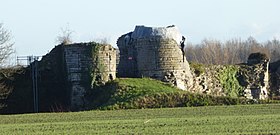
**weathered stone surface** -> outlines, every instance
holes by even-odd
[[[198,74],[200,75],[195,74],[195,69],[191,68],[193,76],[194,76],[193,84],[189,90],[192,92],[196,93],[200,93],[212,95],[219,96],[226,96],[226,95],[223,88],[221,83],[218,78],[219,78],[219,71],[223,69],[223,66],[217,65],[210,65],[202,67],[203,69],[203,73]]]
[[[252,56],[248,58],[248,63],[244,64],[236,65],[202,65],[202,67],[195,67],[198,68],[202,68],[200,72],[196,71],[192,67],[192,72],[194,77],[194,81],[193,85],[190,89],[190,91],[198,93],[204,93],[219,96],[232,96],[232,94],[239,96],[243,96],[250,99],[265,99],[269,98],[269,93],[270,89],[269,82],[269,72],[268,67],[269,59],[263,54],[256,53],[249,56]],[[231,78],[224,78],[231,76],[229,73],[224,74],[225,72],[229,67],[233,67],[237,71],[236,75],[232,77],[231,82],[235,78],[239,81],[234,83],[235,85],[230,82],[227,83],[227,79]],[[227,93],[231,91],[231,88],[226,89],[221,81],[222,77],[226,80],[228,87],[232,87],[234,89],[239,90],[240,93]],[[275,85],[278,85],[277,81],[274,81],[274,87],[275,89],[279,88]],[[275,78],[272,80],[276,80]],[[235,87],[239,87],[238,89]],[[238,91],[233,91],[236,92]]]
[[[172,39],[176,41],[178,45],[179,45],[182,39],[182,36],[177,26],[171,25],[173,26],[163,27],[152,27],[140,26],[136,26],[132,34],[131,33],[131,38],[134,39],[145,39],[149,38],[149,39],[153,37],[159,37],[163,39]]]
[[[192,76],[190,72],[189,65],[185,57],[184,57],[179,44],[182,38],[182,36],[176,26],[153,28],[154,27],[136,26],[135,30],[120,37],[117,42],[120,52],[120,61],[118,69],[118,75],[121,77],[149,77],[164,81],[169,82],[181,89],[186,90],[192,83]]]
[[[71,110],[83,110],[87,102],[85,96],[87,90],[91,88],[92,80],[97,80],[97,78],[92,78],[92,72],[96,72],[96,77],[98,77],[98,83],[105,83],[116,78],[116,49],[109,45],[100,45],[94,55],[93,52],[93,47],[96,47],[90,43],[83,43],[79,44],[72,44],[64,45],[63,48],[65,66],[67,74],[67,78],[69,87],[71,104]],[[97,64],[102,65],[102,69],[95,69]]]
[[[258,53],[254,53],[249,56],[247,65],[242,67],[243,69],[243,73],[242,74],[243,80],[245,83],[245,87],[246,89],[244,91],[245,97],[252,99],[267,99],[269,95],[269,60],[265,54]]]

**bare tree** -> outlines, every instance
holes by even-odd
[[[14,53],[14,51],[13,47],[14,43],[12,42],[11,41],[11,35],[9,30],[8,32],[8,30],[4,28],[2,23],[0,23],[0,65],[2,66],[4,64],[5,60],[7,60],[12,53]]]
[[[56,40],[57,42],[64,45],[71,44],[72,42],[72,36],[74,32],[74,31],[69,28],[69,26],[68,26],[64,28],[61,28],[61,32],[58,36]]]

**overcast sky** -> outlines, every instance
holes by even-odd
[[[0,17],[0,22],[4,23],[4,27],[11,30],[15,44],[17,55],[44,55],[49,51],[57,44],[55,41],[62,28],[68,27],[74,31],[73,38],[74,42],[85,42],[102,39],[106,38],[114,47],[118,37],[128,32],[133,31],[135,25],[143,25],[159,27],[171,25],[177,25],[184,36],[188,37],[188,42],[197,43],[206,38],[218,39],[222,41],[233,38],[240,38],[245,39],[251,36],[262,42],[275,38],[280,39],[280,15],[279,0],[137,0],[66,0],[1,0]]]

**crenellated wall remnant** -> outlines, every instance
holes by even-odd
[[[117,44],[119,48],[120,54],[120,61],[118,67],[118,77],[149,77],[157,79],[162,81],[169,82],[174,85],[181,89],[186,90],[192,83],[192,74],[191,76],[189,65],[186,59],[183,55],[183,53],[180,47],[182,36],[176,26],[161,27],[153,28],[155,27],[136,26],[134,31],[126,34],[122,36],[118,39]]]

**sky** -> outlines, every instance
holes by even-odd
[[[164,27],[170,25],[177,25],[181,32],[188,40],[188,42],[195,44],[200,43],[203,39],[208,38],[223,41],[235,38],[247,39],[250,35],[261,42],[265,42],[274,38],[280,39],[280,19],[279,15],[280,11],[280,0],[170,0],[81,0],[1,0],[0,17],[0,23],[3,23],[5,28],[11,31],[15,45],[16,53],[15,55],[19,56],[34,55],[41,56],[46,54],[57,44],[56,39],[61,33],[62,29],[68,28],[73,31],[72,38],[74,42],[79,42],[100,41],[105,39],[116,48],[117,38],[124,34],[134,30],[135,25],[141,25],[157,27]]]

